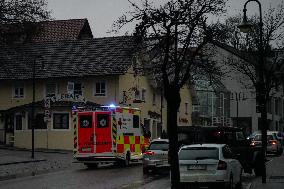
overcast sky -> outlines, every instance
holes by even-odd
[[[94,37],[107,37],[115,35],[122,35],[126,30],[133,31],[133,27],[130,26],[120,33],[118,34],[110,33],[112,34],[107,33],[111,28],[112,23],[120,16],[128,10],[129,10],[130,6],[127,0],[47,0],[48,4],[48,9],[52,11],[52,18],[59,20],[81,18],[87,18],[91,27]],[[228,0],[228,15],[242,13],[243,6],[246,0]],[[261,2],[263,11],[265,11],[270,5],[275,6],[279,4],[284,1],[284,0],[258,0]],[[258,5],[254,2],[250,2],[247,7],[249,12],[256,14],[258,14]],[[167,0],[153,0],[157,2],[162,2]]]

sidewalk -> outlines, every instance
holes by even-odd
[[[257,178],[252,182],[251,189],[278,189],[283,188],[284,180],[284,156],[282,153],[282,156],[276,157],[274,157],[272,161],[267,162],[267,183],[263,184],[262,182],[262,178],[260,177]]]
[[[0,146],[0,181],[19,177],[36,175],[54,171],[61,169],[67,168],[72,166],[73,156],[72,152],[68,151],[36,150],[34,154],[35,158],[33,160],[31,157],[31,151],[29,150],[10,147]]]

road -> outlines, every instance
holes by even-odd
[[[9,180],[0,182],[1,186],[0,189],[15,189],[22,188],[31,189],[35,188],[40,189],[79,189],[124,189],[137,188],[143,185],[158,179],[169,176],[167,172],[161,172],[158,174],[153,173],[147,176],[143,176],[142,166],[138,164],[131,165],[130,167],[124,168],[112,166],[106,166],[100,167],[96,169],[87,169],[84,165],[77,164],[71,168],[56,172],[34,176],[27,177]]]
[[[147,175],[143,175],[142,166],[143,165],[135,163],[128,167],[118,167],[110,165],[105,165],[100,167],[96,169],[87,169],[84,165],[80,164],[75,164],[70,168],[65,169],[60,171],[45,174],[14,179],[3,181],[0,182],[0,189],[16,189],[20,188],[35,189],[79,189],[128,189],[145,188],[150,189],[163,188],[169,188],[169,171],[163,171],[157,172]],[[252,175],[244,174],[243,179],[243,188],[247,188],[252,181],[256,179],[256,177]],[[273,161],[274,158],[279,158],[281,157],[269,156],[268,159]],[[269,165],[271,161],[268,162]]]

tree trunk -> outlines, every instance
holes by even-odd
[[[178,151],[178,144],[177,123],[177,111],[179,107],[181,99],[180,98],[180,94],[178,89],[170,89],[172,90],[168,90],[168,94],[165,90],[165,97],[167,101],[167,126],[169,141],[169,155],[168,153],[169,158],[169,162],[171,166],[170,170],[171,170],[170,174],[171,178],[171,189],[175,189],[179,188],[180,176],[179,170]]]

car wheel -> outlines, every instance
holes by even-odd
[[[283,148],[280,148],[277,153],[277,155],[281,156],[283,152]]]
[[[254,172],[256,176],[261,176],[262,174],[262,166],[261,157],[258,157],[255,162],[254,165]]]
[[[126,166],[126,167],[130,165],[130,154],[131,153],[127,152],[124,162],[124,166]]]
[[[227,188],[229,189],[233,189],[234,188],[233,184],[234,186],[233,180],[233,176],[231,174],[230,178],[229,183]]]
[[[240,179],[236,186],[236,189],[242,189],[242,175],[243,169],[241,169],[240,178]]]

